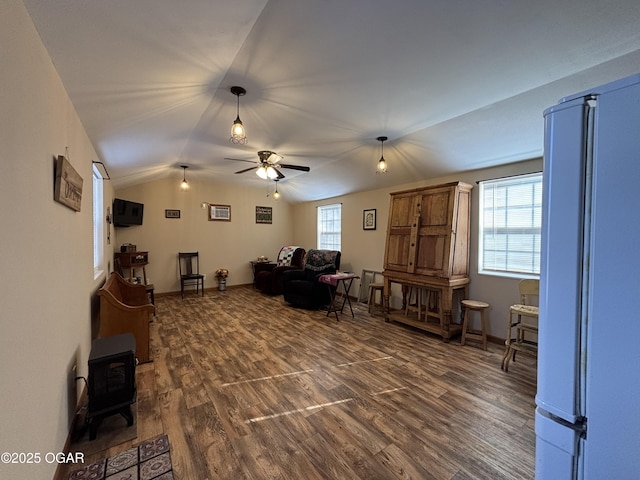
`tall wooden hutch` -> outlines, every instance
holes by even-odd
[[[446,341],[461,331],[461,324],[452,322],[452,309],[454,294],[466,299],[468,285],[471,185],[461,182],[444,184],[397,192],[391,194],[384,263],[384,289],[385,319],[406,323],[441,336]],[[417,294],[425,296],[424,311],[414,315],[405,313],[406,295],[412,287]],[[401,284],[403,293],[403,309],[393,311],[390,307],[391,287],[393,283]]]

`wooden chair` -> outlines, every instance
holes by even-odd
[[[536,356],[538,347],[537,341],[539,308],[533,304],[533,297],[539,298],[539,280],[530,279],[526,279],[519,282],[520,303],[512,305],[509,309],[509,313],[507,334],[505,342],[505,352],[503,356],[501,368],[507,373],[510,360],[515,361],[516,352],[522,352]]]
[[[179,252],[178,255],[182,298],[184,298],[184,290],[185,286],[196,286],[196,295],[199,291],[200,285],[202,288],[202,296],[204,296],[204,275],[199,273],[199,252]]]

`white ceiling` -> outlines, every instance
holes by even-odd
[[[189,165],[188,178],[211,177],[225,182],[264,185],[254,173],[233,174],[249,165],[224,159],[228,157],[258,161],[257,150],[272,150],[285,157],[283,163],[310,166],[309,174],[288,169],[278,188],[289,201],[317,200],[351,192],[391,186],[465,170],[491,166],[541,156],[543,144],[543,110],[563,97],[640,71],[640,2],[636,0],[393,0],[233,0],[23,0],[86,129],[117,188],[170,176],[182,179],[181,164]],[[250,141],[245,145],[229,144],[230,126],[236,115],[236,98],[229,90],[232,85],[244,86],[248,93],[240,98],[240,114]],[[389,137],[383,148],[390,172],[376,176],[381,134]]]

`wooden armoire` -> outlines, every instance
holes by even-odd
[[[461,323],[452,321],[452,309],[454,296],[467,299],[469,256],[471,186],[461,181],[391,193],[384,263],[384,289],[385,319],[403,322],[441,336],[446,341],[461,331]],[[390,305],[391,286],[393,282],[402,285],[403,303],[401,310],[391,310]],[[412,308],[413,312],[407,312],[406,307],[412,296],[421,299],[418,309]]]

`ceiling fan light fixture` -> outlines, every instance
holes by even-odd
[[[239,97],[246,94],[246,90],[242,87],[238,86],[232,86],[230,90],[232,94],[237,95],[237,116],[232,125],[231,130],[231,136],[229,140],[231,143],[238,144],[246,144],[247,142],[245,127],[240,119],[239,114]]]
[[[186,169],[189,168],[187,165],[181,165],[181,167],[183,170],[183,179],[180,185],[181,190],[184,191],[188,190],[189,189],[189,185],[187,181],[186,180]]]
[[[276,170],[272,166],[268,165],[262,165],[256,171],[256,173],[260,178],[265,179],[274,180],[272,179],[278,178],[278,174]]]
[[[376,172],[378,174],[383,174],[387,172],[387,163],[383,155],[383,143],[389,138],[385,136],[380,136],[376,139],[381,142],[381,156],[379,161],[378,162]]]
[[[265,166],[261,166],[256,170],[256,174],[261,178],[266,180],[267,179],[268,179],[267,169]]]
[[[266,173],[268,178],[273,180],[274,179],[278,177],[277,171],[271,166],[268,166],[266,169]]]

